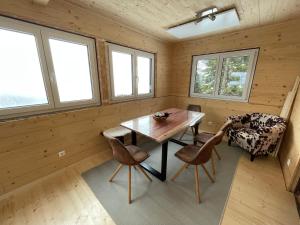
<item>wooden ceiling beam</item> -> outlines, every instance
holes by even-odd
[[[51,0],[33,0],[33,3],[46,6],[49,2]]]

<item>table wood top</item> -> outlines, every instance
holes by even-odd
[[[140,117],[121,123],[121,127],[122,126],[143,135],[148,137],[158,142],[162,142],[170,138],[181,131],[185,129],[186,127],[191,126],[200,121],[205,115],[204,113],[185,110],[180,109],[176,108],[171,108],[161,111],[171,113],[169,117],[164,121],[157,121],[153,119],[153,114],[148,115]]]

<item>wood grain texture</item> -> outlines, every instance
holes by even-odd
[[[264,224],[283,225],[287,224],[294,225],[299,225],[299,219],[295,199],[293,194],[286,191],[281,169],[278,160],[273,158],[261,159],[256,159],[253,163],[246,156],[242,156],[239,162],[234,178],[228,198],[226,207],[224,211],[223,219],[220,224],[225,225],[259,225]]]
[[[300,30],[294,28],[300,25],[300,18],[287,22],[235,32],[194,40],[182,42],[173,45],[172,72],[173,77],[172,92],[177,100],[177,106],[186,108],[187,104],[200,104],[204,112],[208,115],[200,128],[205,130],[216,131],[222,124],[228,115],[257,111],[275,114],[279,114],[284,101],[288,92],[293,86],[296,76],[300,74],[300,64],[298,63],[300,59]],[[213,100],[188,97],[191,71],[192,55],[196,55],[250,48],[257,48],[258,46],[260,49],[256,70],[251,90],[249,102],[243,103],[231,101]]]
[[[293,108],[287,130],[284,138],[279,152],[279,156],[284,176],[287,188],[292,191],[295,187],[297,183],[299,178],[300,162],[300,109],[300,92],[299,89],[294,103]],[[287,162],[290,159],[290,164],[288,167]]]
[[[84,109],[26,118],[19,120],[13,120],[0,124],[0,195],[58,170],[98,152],[110,151],[105,139],[99,136],[100,131],[116,126],[122,121],[171,107],[173,102],[172,97],[167,97],[170,92],[169,71],[168,67],[170,60],[170,45],[144,34],[96,13],[66,1],[51,0],[46,7],[35,4],[30,0],[19,1],[15,0],[2,0],[0,4],[0,14],[54,27],[95,38],[96,42],[97,58],[100,81],[100,88],[102,103],[101,107],[93,107]],[[111,105],[108,80],[107,51],[106,47],[107,41],[113,42],[151,52],[155,53],[156,66],[155,77],[156,75],[155,94],[156,98],[125,102]],[[59,160],[57,153],[64,148],[67,155]]]
[[[111,151],[104,153],[97,153],[68,167],[20,188],[10,193],[0,197],[0,217],[1,225],[69,225],[73,224],[96,225],[116,225],[106,210],[97,199],[92,191],[80,175],[82,173],[112,158]]]
[[[204,1],[194,0],[167,0],[163,1],[155,0],[150,1],[148,0],[130,1],[118,0],[71,0],[71,1],[96,12],[101,13],[118,21],[122,21],[128,25],[137,29],[143,30],[162,39],[173,41],[176,39],[167,33],[165,29],[169,27],[180,23],[195,17],[195,12],[215,5],[219,9],[223,9],[235,6],[237,9],[240,19],[240,26],[233,28],[212,33],[212,34],[228,32],[229,31],[264,25],[290,19],[300,15],[300,5],[298,0],[251,0],[208,0]]]
[[[157,121],[153,118],[153,114],[139,117],[128,121],[122,122],[121,125],[122,126],[138,133],[139,134],[146,136],[157,142],[162,142],[173,136],[187,127],[200,121],[204,117],[204,113],[178,109],[174,108],[164,109],[163,112],[167,112],[171,115],[164,121]]]
[[[1,225],[30,225],[34,224],[53,225],[68,225],[72,224],[97,225],[114,225],[114,222],[108,213],[100,203],[86,183],[83,179],[80,174],[104,162],[112,157],[111,152],[106,153],[97,153],[68,167],[48,176],[15,190],[10,193],[0,197],[0,217]],[[299,222],[294,199],[291,193],[285,191],[282,175],[278,161],[267,159],[269,160],[257,159],[251,163],[248,158],[242,158],[239,162],[225,209],[223,219],[219,224],[226,225],[247,225],[251,224],[256,225],[268,224],[277,225],[297,225]]]

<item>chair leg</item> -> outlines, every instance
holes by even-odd
[[[128,168],[129,168],[128,179],[128,201],[130,205],[131,203],[131,165],[129,165]]]
[[[251,154],[250,161],[253,162],[255,158],[255,155],[253,154]]]
[[[232,141],[230,140],[232,139],[228,139],[228,146],[231,146]]]
[[[114,178],[123,166],[123,164],[119,164],[119,165],[112,175],[109,180],[109,182],[112,182]]]
[[[214,178],[215,180],[216,170],[215,165],[214,156],[215,155],[211,154],[211,167]]]
[[[202,167],[209,178],[212,183],[214,183],[214,179],[213,178],[210,174],[206,168],[202,163],[201,165]]]
[[[196,199],[199,204],[201,202],[200,197],[199,182],[198,166],[199,165],[195,165],[195,182],[196,198],[198,199]]]
[[[175,180],[181,173],[186,167],[187,169],[187,167],[189,164],[188,163],[184,163],[182,166],[177,172],[171,179],[172,181],[176,181]]]
[[[218,159],[221,160],[221,158],[215,147],[213,147],[213,150],[217,156]]]
[[[137,165],[138,169],[142,172],[149,181],[153,181],[152,180],[144,170],[140,165]]]

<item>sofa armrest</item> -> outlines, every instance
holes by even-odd
[[[276,141],[284,132],[286,128],[287,127],[283,124],[277,124],[277,125],[270,127],[261,127],[257,129],[257,133],[261,136],[264,137],[268,137],[272,140],[274,140]]]

